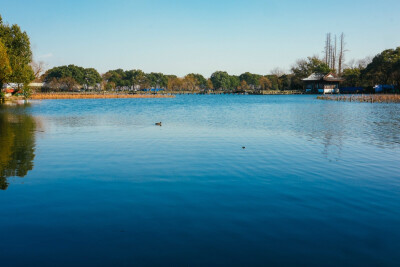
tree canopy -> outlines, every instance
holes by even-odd
[[[3,83],[4,83],[8,80],[12,73],[12,70],[10,65],[9,58],[7,52],[7,50],[1,39],[0,40],[0,90],[2,87]]]
[[[313,57],[309,57],[305,59],[301,59],[296,62],[296,63],[291,69],[293,76],[292,83],[292,87],[298,89],[302,88],[303,86],[302,79],[303,79],[309,76],[313,73],[319,73],[326,74],[332,71],[327,64],[314,55]]]
[[[0,62],[0,83],[4,83],[11,82],[26,85],[34,79],[34,74],[30,64],[32,60],[32,53],[30,45],[30,41],[27,33],[22,31],[19,26],[15,24],[11,26],[3,22],[3,21],[0,15],[0,52],[2,59]]]
[[[230,79],[230,75],[227,72],[223,71],[217,71],[213,73],[210,78],[213,85],[214,89],[230,89],[231,83]]]
[[[389,49],[385,50],[381,53],[375,56],[372,61],[362,72],[363,77],[368,80],[374,83],[379,84],[395,84],[395,83],[399,84],[399,77],[400,54],[400,46],[395,49]]]
[[[99,73],[93,68],[85,68],[73,65],[69,65],[67,66],[63,66],[55,67],[47,71],[43,76],[43,80],[48,83],[53,85],[53,87],[71,89],[78,85],[82,85],[87,87],[91,86],[95,86],[96,84],[101,83],[102,79]]]

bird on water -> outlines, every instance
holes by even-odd
[[[155,123],[156,126],[162,126],[162,122],[158,122],[160,123]]]

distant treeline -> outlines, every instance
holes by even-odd
[[[162,73],[145,73],[141,70],[129,70],[125,71],[121,69],[111,70],[101,75],[93,68],[86,69],[72,65],[52,68],[41,77],[51,88],[59,90],[63,89],[70,90],[81,87],[105,90],[122,90],[158,88],[173,91],[186,91],[219,90],[228,92],[270,90],[303,90],[302,80],[315,72],[324,74],[337,71],[329,67],[325,61],[315,56],[299,60],[291,68],[290,74],[276,69],[271,74],[265,75],[255,74],[247,72],[240,75],[230,75],[224,71],[216,71],[208,79],[200,74],[191,73],[183,77],[178,77],[174,75],[166,75]],[[341,71],[341,77],[344,78],[343,87],[362,87],[372,92],[372,87],[377,84],[393,85],[398,88],[400,84],[400,46],[399,48],[386,50],[371,59],[367,58],[356,62],[351,62]]]
[[[208,79],[200,74],[191,73],[183,77],[178,77],[175,75],[166,75],[162,73],[145,73],[141,70],[131,70],[125,71],[121,69],[111,70],[102,75],[93,69],[86,69],[73,65],[51,68],[43,75],[42,79],[50,88],[57,89],[65,89],[70,90],[81,87],[86,88],[93,88],[105,90],[137,90],[155,88],[163,89],[173,91],[191,91],[210,90],[237,91],[260,90],[287,90],[292,88],[293,75],[278,74],[264,75],[254,74],[247,72],[238,76],[234,75],[230,75],[224,71],[216,71]],[[298,87],[301,88],[301,83]]]

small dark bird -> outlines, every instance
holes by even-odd
[[[246,149],[245,145],[244,147],[243,145],[242,149]]]
[[[156,126],[162,126],[162,122],[158,122],[160,123],[155,123]]]

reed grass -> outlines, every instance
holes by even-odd
[[[336,101],[355,102],[376,103],[400,103],[400,95],[396,94],[372,94],[370,95],[328,95],[318,96],[317,99],[323,100]]]

